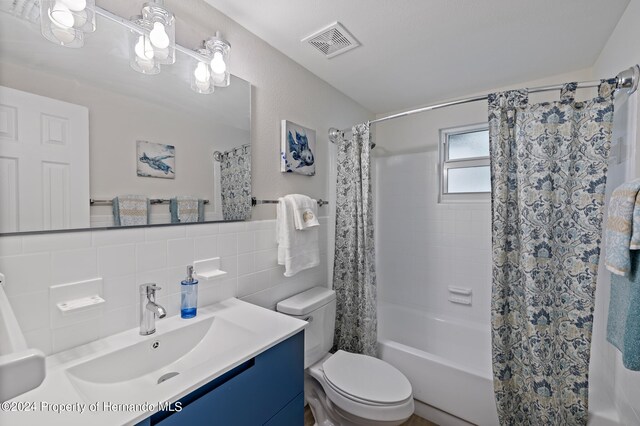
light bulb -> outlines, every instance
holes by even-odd
[[[63,44],[67,44],[73,42],[76,37],[75,31],[73,29],[69,29],[59,28],[55,26],[51,27],[51,32],[55,37],[55,38]]]
[[[210,73],[209,68],[207,64],[203,62],[199,62],[194,72],[194,75],[197,82],[209,82],[211,74]]]
[[[214,83],[215,84],[219,85],[226,81],[226,75],[224,74],[213,74],[213,78],[212,79]]]
[[[214,73],[217,74],[224,74],[226,71],[226,66],[223,55],[220,51],[216,51],[213,56],[212,60],[211,61],[211,67]]]
[[[140,35],[134,49],[136,54],[140,59],[145,60],[150,60],[154,58],[154,51],[148,38],[142,35]]]
[[[210,88],[211,84],[211,83],[209,80],[205,81],[200,81],[196,79],[195,84],[198,89],[202,92],[208,92]]]
[[[135,60],[137,65],[144,71],[148,73],[149,72],[153,70],[156,65],[153,60],[149,60],[144,58],[138,57],[136,57]]]
[[[59,0],[63,3],[72,11],[77,12],[82,11],[86,8],[87,4],[86,0]]]
[[[164,49],[168,47],[170,43],[170,41],[163,24],[159,22],[155,22],[152,29],[149,34],[152,45],[160,49]]]
[[[169,50],[168,48],[164,48],[160,49],[159,48],[155,49],[155,56],[159,61],[166,60],[169,56]]]
[[[64,4],[59,1],[56,1],[53,6],[53,7],[49,9],[49,18],[51,19],[52,23],[59,27],[59,28],[68,29],[74,26],[74,17],[72,13],[68,7]]]
[[[77,28],[82,29],[80,28],[84,27],[87,22],[87,14],[86,10],[82,10],[75,13],[74,21],[74,27]]]

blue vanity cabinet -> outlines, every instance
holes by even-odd
[[[180,412],[161,411],[140,422],[137,426],[219,425],[224,426],[255,426],[259,425],[280,426],[303,426],[304,408],[303,386],[304,374],[304,331],[302,331],[212,381],[179,400],[183,408]]]

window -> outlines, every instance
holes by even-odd
[[[440,159],[440,198],[440,202],[455,201],[477,201],[488,200],[491,189],[490,181],[489,138],[488,127],[486,123],[482,124],[441,130]]]

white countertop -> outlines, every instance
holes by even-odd
[[[0,411],[0,424],[4,426],[45,424],[50,425],[106,425],[135,424],[158,411],[158,403],[174,402],[210,381],[290,337],[306,327],[306,322],[232,298],[210,306],[198,309],[197,318],[184,320],[177,316],[156,321],[156,334],[141,337],[136,328],[47,357],[46,362],[47,376],[40,386],[5,403]],[[144,342],[152,343],[172,331],[181,329],[212,318],[221,319],[247,331],[252,337],[227,347],[218,343],[213,348],[210,342],[202,341],[215,355],[205,362],[192,366],[178,375],[160,384],[145,382],[144,377],[135,379],[130,382],[87,384],[82,385],[92,387],[92,395],[114,396],[113,390],[118,390],[115,398],[91,400],[69,370],[113,352]],[[130,407],[122,404],[134,404],[138,406]]]

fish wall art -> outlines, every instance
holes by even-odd
[[[138,140],[137,143],[137,176],[172,179],[175,179],[175,147],[171,145]]]
[[[294,173],[310,176],[315,176],[315,164],[316,134],[315,130],[307,128],[286,120],[282,120],[281,163],[281,172]]]

